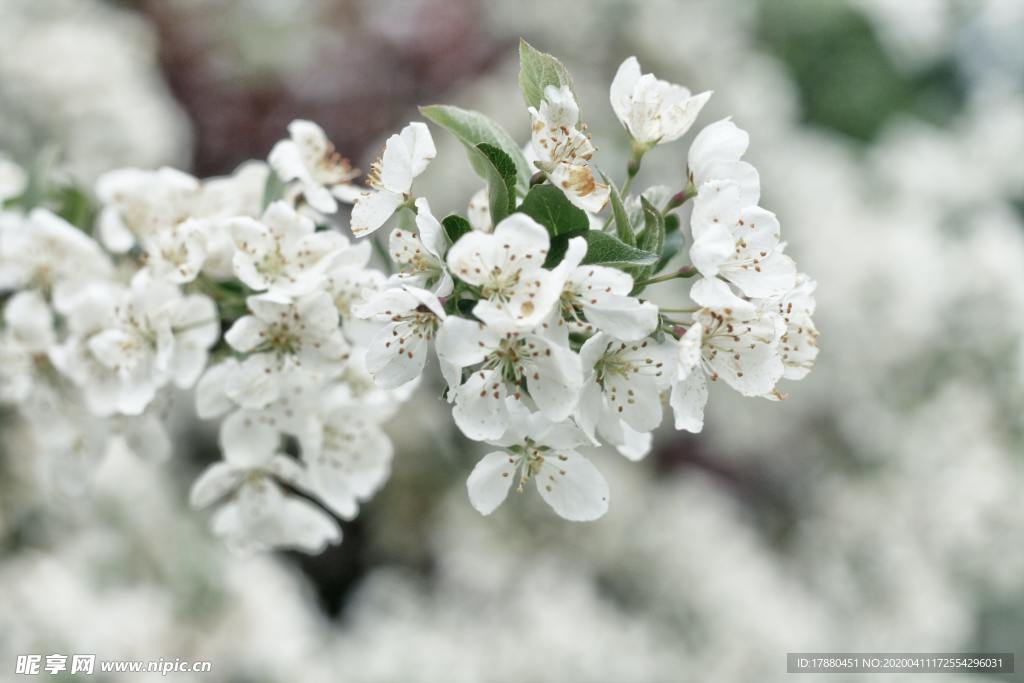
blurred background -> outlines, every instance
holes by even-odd
[[[748,157],[762,172],[763,205],[777,213],[799,267],[817,279],[821,351],[815,371],[781,403],[743,399],[728,391],[712,392],[705,433],[695,437],[662,430],[650,458],[635,465],[608,451],[593,456],[612,486],[611,512],[596,524],[562,522],[532,495],[515,499],[485,520],[469,506],[463,482],[481,451],[457,437],[436,385],[425,384],[391,426],[397,452],[392,480],[345,530],[345,542],[315,558],[285,553],[248,558],[233,556],[205,528],[205,515],[187,510],[187,486],[215,452],[213,426],[196,424],[183,400],[175,458],[162,465],[115,457],[104,463],[89,493],[68,499],[48,489],[13,420],[0,425],[0,663],[10,673],[16,653],[93,652],[103,659],[210,659],[214,671],[194,678],[239,683],[782,681],[787,651],[1024,651],[1024,21],[1020,0],[592,0],[588,2],[448,0],[0,0],[0,150],[27,167],[46,145],[60,149],[62,170],[86,185],[111,167],[173,165],[203,176],[226,173],[248,158],[263,158],[296,116],[318,121],[343,153],[366,169],[388,134],[417,116],[415,106],[442,101],[482,110],[525,141],[529,122],[516,87],[518,37],[558,56],[572,71],[602,167],[620,177],[629,149],[607,102],[607,87],[621,59],[635,53],[646,70],[695,90],[716,91],[697,127],[727,115],[752,134]],[[439,155],[417,186],[439,213],[463,209],[478,185],[457,142],[435,129]],[[683,177],[686,145],[662,146],[647,157],[640,182]]]

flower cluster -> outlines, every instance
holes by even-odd
[[[817,356],[813,283],[785,252],[776,216],[759,206],[760,182],[756,169],[743,159],[749,136],[728,119],[710,124],[695,136],[687,158],[688,173],[674,190],[658,185],[630,197],[627,193],[647,152],[686,135],[709,97],[642,73],[635,57],[624,61],[610,87],[611,106],[631,139],[633,154],[621,192],[594,164],[595,145],[584,123],[568,71],[557,60],[522,43],[520,81],[532,123],[530,144],[522,151],[504,130],[481,114],[443,106],[424,107],[422,113],[464,142],[473,167],[488,185],[470,201],[467,217],[452,214],[439,221],[409,187],[433,148],[425,129],[394,136],[374,170],[372,190],[356,199],[352,225],[356,234],[370,234],[396,213],[403,224],[390,234],[390,254],[399,271],[386,287],[354,312],[381,325],[366,366],[382,388],[396,387],[421,375],[431,341],[447,384],[454,422],[466,437],[497,447],[480,461],[468,479],[470,501],[483,515],[492,512],[509,494],[533,481],[544,500],[566,520],[593,520],[607,511],[609,492],[603,476],[577,449],[606,443],[634,461],[646,456],[668,401],[678,430],[701,431],[709,381],[720,380],[743,395],[782,399],[778,381],[806,376]],[[647,286],[680,278],[695,278],[687,306],[659,306],[644,296]],[[674,258],[689,237],[689,265],[678,265]],[[681,225],[682,208],[692,200],[688,232]]]
[[[438,219],[412,186],[437,153],[427,124],[415,122],[389,138],[364,183],[314,122],[294,121],[267,161],[245,164],[229,177],[201,180],[171,169],[111,171],[97,181],[95,211],[82,210],[82,193],[39,191],[46,183],[5,165],[0,235],[0,286],[6,293],[0,347],[1,398],[17,405],[43,451],[63,463],[58,471],[83,473],[115,444],[145,455],[168,455],[173,448],[163,428],[177,389],[193,389],[199,418],[219,418],[222,458],[196,480],[190,496],[195,507],[215,506],[213,530],[239,548],[291,547],[314,552],[342,536],[337,518],[352,519],[389,476],[393,447],[381,427],[416,386],[434,348],[456,425],[466,437],[494,446],[468,477],[469,501],[486,515],[532,480],[542,498],[566,520],[595,520],[608,509],[609,485],[580,449],[607,443],[634,461],[648,452],[667,399],[678,429],[701,430],[709,380],[720,379],[744,395],[781,399],[776,383],[805,376],[816,357],[813,284],[785,253],[776,216],[759,206],[759,174],[743,159],[748,136],[728,119],[711,124],[697,135],[689,151],[687,174],[673,190],[660,185],[629,195],[645,153],[686,135],[709,97],[643,74],[634,58],[625,61],[611,84],[611,105],[632,140],[633,153],[622,190],[599,171],[571,78],[562,63],[522,43],[520,84],[533,127],[526,149],[481,113],[445,106],[423,107],[423,116],[456,135],[485,184],[466,212]],[[644,295],[649,285],[693,276],[692,305],[661,307]],[[386,250],[396,271],[388,276],[369,266],[377,231],[393,221]],[[351,242],[332,220],[341,203],[351,203]],[[688,231],[681,225],[682,208],[692,200]],[[688,238],[690,265],[675,263]]]

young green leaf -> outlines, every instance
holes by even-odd
[[[555,87],[568,86],[576,98],[576,96],[571,76],[565,66],[552,55],[538,51],[522,38],[519,46],[520,62],[519,83],[524,99],[528,106],[538,107],[543,98],[545,87],[550,85]]]
[[[467,147],[471,164],[475,172],[482,178],[487,179],[487,170],[480,160],[473,152],[478,144],[484,143],[492,145],[500,149],[512,159],[516,169],[516,184],[521,194],[526,192],[533,170],[527,162],[520,147],[515,141],[503,128],[486,116],[478,112],[445,105],[433,105],[420,108],[421,115],[449,131]]]
[[[645,226],[638,236],[637,241],[637,246],[646,251],[661,256],[665,243],[665,222],[662,215],[645,197],[641,196],[641,206],[644,217]],[[651,276],[655,269],[655,264],[639,269],[634,274],[637,280],[642,280]]]
[[[533,186],[517,210],[528,215],[547,228],[550,235],[554,236],[572,233],[579,233],[589,229],[589,220],[586,213],[572,204],[561,190],[551,184]]]
[[[467,233],[472,231],[472,227],[467,219],[457,214],[452,214],[445,217],[442,221],[442,225],[449,240],[453,245],[462,236]]]
[[[475,147],[486,173],[485,178],[488,184],[488,193],[492,225],[497,226],[499,222],[514,210],[516,194],[516,170],[514,162],[506,153],[496,146],[484,142]]]
[[[612,219],[616,228],[616,233],[621,241],[632,246],[636,245],[636,236],[626,211],[620,194],[617,188],[612,181],[605,176],[604,179],[609,186],[610,190],[610,198],[612,209]]]
[[[588,245],[587,254],[583,260],[583,264],[596,264],[619,268],[627,268],[635,266],[648,266],[657,262],[658,258],[656,254],[642,250],[624,243],[615,236],[596,230],[591,230],[584,235]]]

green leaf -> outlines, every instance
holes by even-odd
[[[620,268],[626,268],[634,266],[648,266],[657,262],[658,258],[657,254],[651,253],[626,244],[614,236],[597,230],[591,230],[584,235],[588,245],[588,250],[582,264],[594,264]]]
[[[472,231],[472,227],[467,219],[457,214],[452,214],[445,217],[442,221],[442,225],[449,240],[453,245],[462,236],[467,233]]]
[[[420,106],[420,113],[426,118],[449,131],[466,146],[473,169],[482,178],[487,179],[487,170],[475,152],[477,145],[484,143],[497,147],[510,157],[516,167],[516,184],[522,193],[526,192],[533,170],[527,162],[519,145],[503,128],[486,116],[478,112],[447,105]]]
[[[96,208],[88,194],[79,187],[68,185],[58,189],[56,196],[59,206],[58,214],[68,222],[86,232],[90,232],[96,213]]]
[[[646,198],[641,195],[640,200],[645,222],[645,226],[638,236],[637,241],[637,246],[645,251],[661,256],[665,243],[666,234],[664,217]],[[642,280],[651,276],[657,266],[653,265],[638,269],[635,273],[636,279]]]
[[[552,55],[538,51],[527,42],[521,39],[519,47],[520,61],[519,83],[524,99],[528,106],[538,107],[543,98],[545,87],[551,85],[557,87],[568,86],[577,100],[571,76],[565,66]]]
[[[274,170],[270,169],[264,186],[261,207],[264,211],[272,203],[282,198],[284,192],[285,184]]]
[[[488,186],[488,192],[492,225],[497,226],[499,222],[514,210],[516,173],[515,165],[511,158],[498,147],[486,143],[482,143],[476,146],[479,158],[483,160]]]
[[[529,191],[517,211],[525,213],[547,228],[550,235],[554,236],[572,233],[579,233],[589,229],[589,220],[585,212],[573,205],[561,190],[551,184],[536,185]]]
[[[684,245],[685,241],[681,232],[677,230],[667,234],[665,244],[658,263],[652,270],[652,274],[660,273],[666,267],[673,257],[677,255]]]
[[[604,180],[608,185],[610,189],[610,197],[612,209],[612,219],[616,228],[616,233],[621,241],[632,246],[636,245],[636,236],[626,211],[620,194],[617,188],[611,180],[604,176]]]

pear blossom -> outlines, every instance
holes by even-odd
[[[398,227],[391,233],[389,243],[389,254],[400,271],[391,278],[394,282],[432,289],[438,297],[445,297],[451,294],[454,284],[451,276],[447,271],[444,257],[448,247],[448,240],[443,227],[430,211],[429,204],[425,198],[419,198],[415,201],[417,234]]]
[[[367,181],[370,188],[356,197],[352,212],[351,227],[354,235],[361,237],[371,234],[381,227],[407,199],[414,179],[421,174],[436,155],[436,149],[428,128],[421,122],[411,122],[399,133],[391,136],[387,141],[381,158],[372,165]]]
[[[749,135],[733,123],[728,117],[704,127],[694,139],[688,153],[688,179],[698,191],[705,183],[715,180],[728,180],[734,182],[739,188],[741,203],[748,206],[757,205],[760,197],[760,181],[758,172],[752,165],[742,159],[749,145]]]
[[[703,308],[694,315],[694,321],[677,343],[676,375],[672,383],[670,400],[675,416],[676,428],[698,433],[703,428],[703,410],[707,400],[707,377],[714,381],[720,378],[744,396],[771,397],[776,384],[783,377],[784,367],[779,351],[780,340],[785,331],[785,323],[766,307],[759,310],[750,307],[742,310]]]
[[[267,291],[267,296],[285,302],[312,292],[322,286],[327,271],[331,268],[333,260],[349,245],[346,239],[335,231],[316,231],[313,222],[282,201],[276,201],[268,207],[260,221],[245,217],[236,218],[228,224],[236,249],[233,262],[235,274],[242,282],[255,291]]]
[[[696,198],[691,219],[693,242],[690,249],[691,261],[702,275],[709,278],[720,277],[734,284],[747,296],[759,298],[778,296],[794,287],[796,275],[795,263],[784,251],[784,244],[780,240],[779,222],[773,213],[756,206],[744,205],[740,186],[732,181],[713,180],[702,185]]]
[[[206,262],[208,251],[207,242],[208,228],[200,219],[191,218],[142,239],[143,247],[148,257],[147,264],[155,276],[180,285],[196,280]]]
[[[597,265],[580,265],[586,253],[586,242],[581,238],[573,238],[570,242],[562,263],[555,269],[564,284],[560,299],[561,314],[567,319],[580,323],[586,332],[591,332],[594,327],[625,342],[641,339],[649,335],[657,328],[659,321],[658,307],[649,302],[642,302],[629,295],[635,285],[632,276],[618,269]]]
[[[289,138],[276,143],[268,158],[270,164],[281,179],[287,182],[296,181],[301,189],[301,194],[313,209],[330,214],[337,210],[336,198],[348,203],[354,202],[360,191],[351,181],[358,176],[358,170],[352,168],[348,161],[337,153],[320,126],[308,120],[294,120],[288,126]]]
[[[506,499],[513,483],[521,494],[532,478],[540,495],[559,516],[571,521],[589,521],[599,518],[607,512],[610,493],[606,480],[592,463],[577,452],[576,448],[588,443],[586,436],[570,422],[551,420],[513,404],[509,409],[512,416],[507,430],[501,436],[488,442],[505,449],[488,453],[477,463],[467,481],[470,503],[482,514],[489,515]]]
[[[455,369],[470,369],[469,375],[453,387],[455,407],[452,414],[456,424],[465,435],[476,440],[494,439],[500,436],[508,426],[509,416],[507,396],[515,402],[530,400],[542,414],[554,421],[565,420],[575,408],[583,381],[580,359],[572,350],[539,333],[507,331],[463,318],[449,316],[437,334],[436,346],[439,358]]]
[[[461,280],[480,288],[480,299],[473,310],[474,315],[488,324],[503,325],[523,329],[533,328],[547,317],[557,301],[561,290],[561,284],[552,272],[542,267],[550,248],[550,238],[547,231],[533,219],[523,213],[514,213],[502,220],[492,233],[472,232],[462,236],[449,250],[447,260],[450,271]]]
[[[802,273],[797,275],[794,287],[774,301],[778,314],[786,324],[785,332],[780,339],[780,353],[785,368],[783,378],[793,380],[803,379],[810,371],[818,354],[817,330],[812,319],[816,304],[813,294],[817,283],[808,276]]]
[[[116,402],[118,412],[130,415],[140,414],[153,399],[157,390],[171,381],[180,388],[189,388],[195,383],[205,366],[208,350],[218,338],[219,322],[215,306],[209,298],[199,294],[183,296],[173,285],[150,278],[143,270],[134,278],[131,287],[114,303],[110,325],[88,337],[85,343],[92,358],[118,378]]]
[[[544,97],[538,109],[533,107],[529,109],[532,119],[531,147],[536,159],[535,165],[548,176],[553,185],[563,190],[570,201],[583,210],[595,213],[601,211],[608,201],[611,192],[607,184],[598,181],[591,159],[595,149],[587,133],[579,129],[579,108],[574,95],[568,86],[557,87],[548,85],[544,90]]]
[[[335,520],[322,509],[309,501],[284,493],[281,482],[300,490],[309,490],[309,474],[302,465],[278,451],[281,434],[241,411],[225,422],[220,433],[225,459],[208,467],[194,483],[190,495],[190,503],[198,509],[228,498],[215,512],[211,522],[214,533],[226,539],[230,545],[242,551],[253,551],[277,548],[293,548],[311,553],[321,552],[327,545],[341,542],[341,530]]]
[[[86,283],[110,278],[113,271],[112,262],[96,242],[83,232],[46,209],[35,209],[19,222],[0,232],[0,289],[39,288],[47,291],[61,286],[73,289]]]
[[[376,320],[385,324],[369,344],[366,356],[366,368],[373,376],[378,386],[387,389],[398,387],[418,378],[422,373],[427,357],[429,345],[446,316],[444,309],[435,295],[426,290],[406,285],[402,287],[383,290],[357,309],[356,313],[361,317]]]
[[[7,302],[3,311],[4,326],[0,334],[0,400],[12,403],[18,403],[27,400],[44,378],[49,365],[48,353],[56,343],[53,312],[39,290],[23,290],[13,295]]]
[[[671,345],[650,339],[630,342],[621,341],[603,333],[598,333],[586,341],[579,352],[586,376],[576,414],[576,422],[588,437],[596,443],[597,433],[631,459],[638,459],[645,454],[650,441],[641,436],[660,426],[662,415],[661,392],[669,387],[674,371],[674,357]]]
[[[494,227],[491,220],[489,196],[487,187],[485,186],[479,190],[471,197],[467,207],[467,218],[472,228],[479,231],[486,232],[492,232]]]
[[[303,296],[288,304],[264,295],[250,296],[246,301],[251,314],[238,319],[223,337],[235,351],[250,354],[240,365],[228,384],[228,393],[238,404],[248,408],[261,408],[280,397],[282,376],[298,367],[327,372],[338,369],[348,356],[349,346],[338,326],[338,313],[329,294],[320,290]]]
[[[105,247],[115,253],[125,253],[140,240],[170,228],[194,216],[192,211],[201,193],[201,184],[194,176],[169,168],[162,168],[155,171],[136,169],[118,169],[102,175],[96,182],[96,194],[103,205],[98,221],[99,236]]]
[[[652,74],[641,74],[640,65],[635,57],[629,57],[620,66],[610,86],[610,101],[616,116],[637,143],[647,146],[671,142],[679,139],[689,130],[712,93],[705,92],[694,95],[686,88],[658,79]]]

